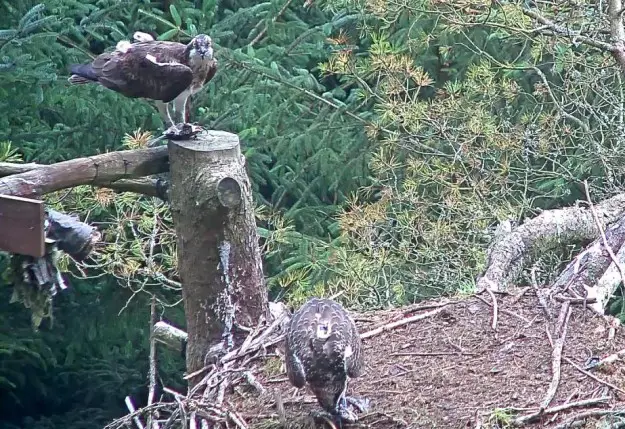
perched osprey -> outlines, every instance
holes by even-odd
[[[285,343],[286,367],[289,380],[296,388],[302,388],[307,382],[315,395],[319,404],[324,410],[332,415],[348,422],[356,422],[357,415],[349,408],[348,403],[363,411],[366,407],[366,401],[346,396],[347,379],[360,376],[364,364],[364,356],[361,352],[361,340],[355,324],[343,307],[333,300],[314,298],[307,302],[293,314],[286,334]]]
[[[188,98],[197,92],[214,77],[217,67],[217,62],[214,57],[211,37],[203,34],[196,36],[187,44],[154,40],[149,34],[138,32],[134,34],[135,44],[124,40],[118,43],[115,50],[103,53],[87,64],[74,64],[69,68],[72,74],[68,80],[73,84],[96,83],[131,98],[144,98],[154,100],[163,119],[170,122],[172,127],[176,128],[176,121],[173,120],[169,110],[170,103],[172,103],[176,114],[180,116],[178,122],[186,124],[188,120]]]

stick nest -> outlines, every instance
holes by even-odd
[[[596,315],[577,303],[538,300],[533,289],[527,288],[516,295],[486,294],[456,301],[440,301],[387,311],[354,315],[363,339],[366,367],[363,375],[348,384],[348,394],[370,398],[370,411],[353,424],[344,424],[343,428],[548,428],[589,427],[590,421],[603,420],[605,427],[625,427],[625,339],[622,328],[613,319]],[[208,427],[268,429],[322,427],[313,423],[310,412],[319,408],[309,391],[293,389],[285,375],[281,346],[285,320],[277,320],[271,325],[255,329],[240,347],[221,357],[218,363],[206,366],[204,379],[186,396],[167,390],[164,396],[174,398],[169,402],[159,402],[109,424],[106,429],[128,427],[138,415],[145,422],[152,411],[157,411],[159,428],[191,428],[190,419],[205,420]],[[548,317],[543,305],[549,305],[554,317]]]

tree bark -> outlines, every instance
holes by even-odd
[[[569,263],[551,287],[551,294],[563,293],[572,298],[580,298],[592,300],[587,306],[599,314],[604,314],[609,299],[621,283],[622,279],[603,242],[602,237],[598,237],[594,242]],[[625,215],[607,228],[605,232],[607,244],[613,251],[621,264],[625,258]]]
[[[205,367],[205,356],[211,347],[220,343],[225,353],[245,334],[236,327],[257,325],[261,317],[268,317],[267,293],[264,281],[250,185],[245,170],[243,157],[240,151],[238,136],[230,133],[218,131],[207,131],[199,134],[195,140],[169,142],[171,184],[170,198],[178,245],[178,267],[182,283],[188,335],[188,343],[186,353],[188,374]],[[200,375],[189,380],[190,388],[202,379]]]
[[[569,207],[560,209],[545,211],[535,218],[527,221],[499,240],[491,244],[486,269],[483,275],[477,279],[477,287],[480,292],[487,288],[496,292],[504,292],[516,281],[525,266],[532,262],[536,256],[555,248],[563,243],[586,242],[594,240],[600,233],[589,209],[580,207]],[[614,222],[625,214],[625,192],[608,199],[595,206],[599,219],[604,227]]]
[[[168,172],[168,152],[166,147],[155,147],[157,148],[120,151],[89,157],[70,160],[49,165],[38,165],[36,169],[30,164],[25,164],[22,168],[29,170],[17,174],[9,175],[0,180],[0,194],[26,197],[30,198],[63,189],[81,185],[103,185],[113,188],[117,187],[112,183],[121,179],[133,178]],[[138,182],[129,182],[128,187],[134,190],[141,189],[147,190],[143,187],[138,187]],[[9,167],[4,162],[8,175],[16,171],[17,166]],[[122,183],[120,189],[125,190]]]
[[[158,184],[157,179],[143,178],[135,179],[123,179],[107,182],[102,182],[96,181],[96,183],[90,182],[91,185],[102,188],[107,188],[121,192],[130,192],[142,194],[147,196],[164,198],[164,194]],[[0,162],[0,178],[23,173],[38,169],[48,167],[44,164],[30,163],[18,163]]]

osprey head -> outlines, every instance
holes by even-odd
[[[191,40],[191,41],[188,45],[189,53],[189,57],[192,59],[201,58],[202,60],[206,59],[210,60],[213,59],[212,39],[208,36],[204,34],[199,34]]]

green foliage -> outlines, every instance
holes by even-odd
[[[369,162],[373,182],[354,195],[339,216],[340,235],[334,243],[312,246],[304,259],[312,261],[297,270],[282,270],[282,276],[302,300],[311,287],[318,293],[337,293],[348,303],[365,307],[395,305],[430,296],[471,290],[475,278],[484,268],[487,247],[499,222],[507,219],[518,221],[541,210],[571,204],[583,196],[582,180],[588,179],[594,199],[602,199],[622,190],[622,97],[621,70],[605,65],[611,54],[590,46],[542,36],[531,37],[531,21],[518,5],[507,4],[486,9],[476,2],[404,2],[391,4],[377,0],[327,0],[322,5],[336,15],[356,14],[360,32],[333,32],[335,47],[329,60],[318,68],[358,95],[363,109],[371,114],[365,127],[372,144]],[[555,22],[567,21],[569,17],[547,8],[539,10]],[[544,271],[546,276],[552,276],[554,265]]]
[[[272,296],[297,305],[311,295],[334,295],[353,308],[387,307],[443,294],[469,294],[486,260],[486,251],[499,221],[529,218],[541,210],[568,205],[583,197],[580,181],[588,179],[595,200],[615,194],[623,187],[623,78],[607,53],[569,38],[541,34],[519,4],[507,3],[417,1],[327,0],[304,7],[296,2],[231,0],[178,0],[163,2],[100,0],[51,0],[43,7],[33,2],[1,2],[0,27],[0,99],[12,100],[10,106],[0,106],[0,160],[50,162],[122,148],[142,147],[162,125],[155,110],[144,100],[130,100],[93,85],[70,86],[65,83],[69,63],[86,61],[138,30],[154,33],[160,40],[185,41],[202,31],[213,37],[220,69],[206,90],[194,97],[192,119],[207,127],[237,133],[241,139],[254,192],[266,273]],[[48,342],[24,344],[0,337],[0,348],[13,356],[27,356],[41,387],[64,386],[54,396],[93,411],[94,420],[122,411],[117,400],[145,382],[146,346],[146,299],[155,294],[165,312],[183,326],[171,217],[166,206],[153,199],[80,187],[46,197],[49,204],[64,211],[79,213],[102,229],[104,242],[88,263],[76,264],[64,258],[62,265],[78,286],[55,309],[55,325],[49,332],[21,333],[20,339],[39,335]],[[541,4],[539,11],[553,21],[603,29],[601,18],[590,13],[582,16]],[[26,394],[14,363],[0,370],[0,383],[15,402]],[[552,267],[568,257],[569,247],[559,255],[540,259],[543,277],[553,275]],[[25,427],[68,427],[47,416]],[[175,366],[171,357],[160,371],[170,386]],[[66,417],[80,427],[87,415],[68,411]],[[72,338],[61,338],[72,328]]]

